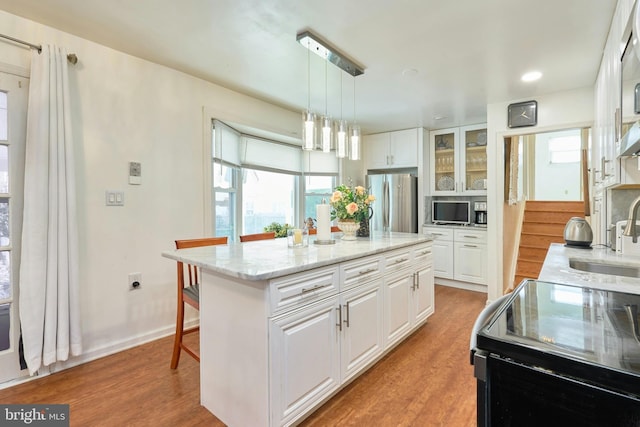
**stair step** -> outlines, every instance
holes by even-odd
[[[533,261],[518,260],[516,267],[516,275],[522,275],[527,276],[533,278],[537,278],[539,274],[542,267],[542,263]]]
[[[519,250],[518,259],[537,260],[543,261],[546,257],[547,253],[547,249],[531,247],[520,245]]]
[[[558,212],[554,211],[533,211],[525,210],[524,217],[524,223],[536,223],[565,225],[569,219],[575,216],[580,216],[579,214],[562,211]]]
[[[522,228],[522,232],[528,234],[551,235],[563,235],[564,231],[565,224],[553,223],[535,223],[529,222],[523,224]]]
[[[549,247],[551,243],[564,243],[564,238],[561,236],[547,236],[531,234],[521,234],[520,246],[542,249],[546,251]]]
[[[584,201],[527,201],[526,204],[525,209],[529,211],[540,211],[563,212],[571,212],[579,214],[584,215]]]

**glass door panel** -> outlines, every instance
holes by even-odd
[[[487,167],[487,156],[486,152],[487,132],[485,128],[480,129],[475,129],[465,130],[463,136],[465,155],[464,169],[465,191],[486,191]]]
[[[435,161],[435,191],[451,192],[455,191],[456,175],[455,171],[456,163],[455,133],[452,132],[435,135],[434,159]]]

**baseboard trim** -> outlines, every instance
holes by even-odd
[[[83,352],[81,355],[73,357],[66,361],[62,362],[57,362],[47,367],[42,367],[40,371],[35,375],[26,377],[21,377],[1,383],[0,390],[8,388],[37,379],[42,378],[54,373],[58,372],[96,360],[123,351],[127,350],[152,341],[175,334],[175,326],[171,325],[136,336],[115,342]],[[190,328],[198,325],[198,319],[185,322],[185,328]],[[167,353],[167,364],[169,364],[171,354]]]
[[[448,286],[471,291],[484,293],[487,294],[488,290],[487,285],[478,284],[467,282],[458,281],[449,279],[440,278],[436,277],[435,280],[435,284],[438,285]]]

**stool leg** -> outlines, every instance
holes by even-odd
[[[179,299],[177,308],[176,329],[173,352],[171,363],[171,369],[176,369],[178,365],[180,357],[182,340],[183,336],[184,322],[184,303],[180,297]]]

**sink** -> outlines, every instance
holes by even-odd
[[[569,260],[569,265],[571,268],[587,272],[627,277],[640,278],[640,266],[618,263],[609,261],[609,262],[598,260],[587,260],[571,258]]]

